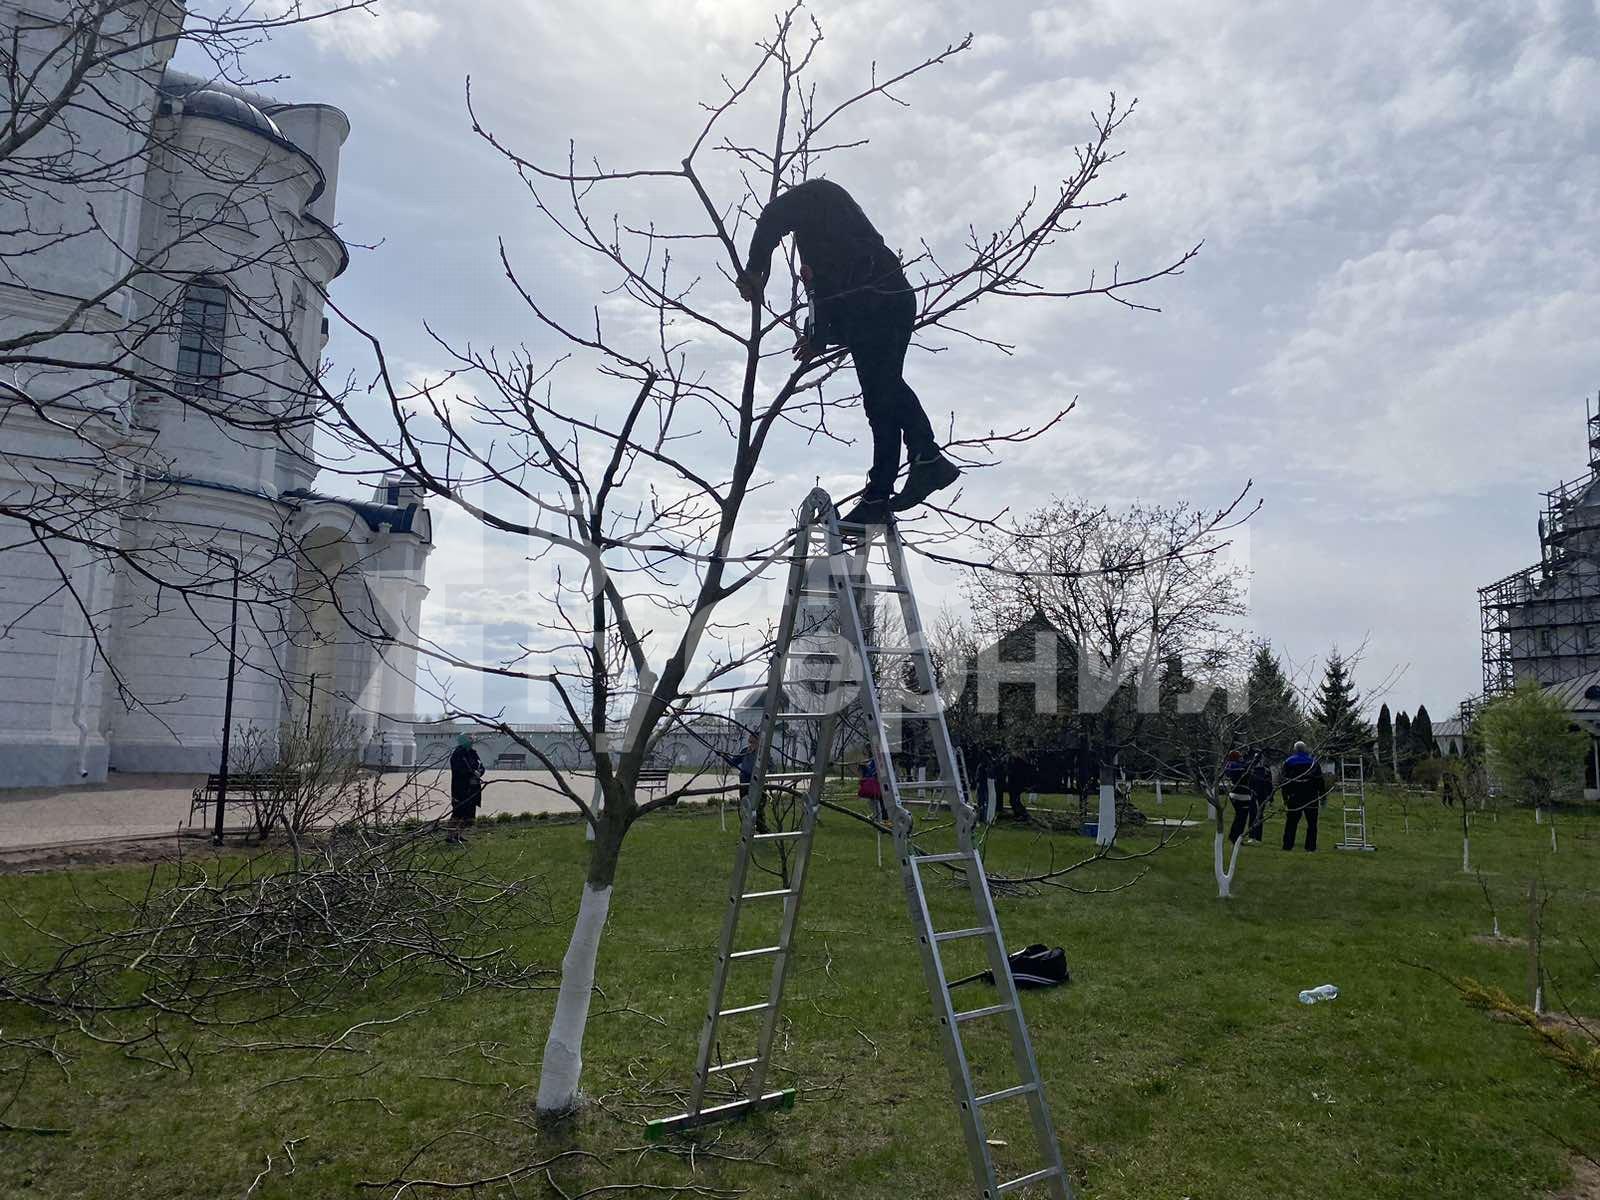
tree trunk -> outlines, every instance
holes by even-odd
[[[1231,887],[1238,862],[1239,850],[1245,837],[1233,844],[1231,857],[1227,856],[1225,850],[1226,842],[1225,821],[1220,799],[1207,799],[1215,824],[1213,855],[1213,866],[1219,899],[1231,898]],[[1230,858],[1224,870],[1225,857]]]
[[[628,825],[616,815],[616,808],[610,805],[600,816],[591,849],[589,870],[573,932],[562,965],[562,974],[555,1010],[542,1059],[536,1106],[539,1115],[556,1116],[570,1111],[579,1104],[582,1063],[582,1048],[593,990],[595,970],[600,940],[608,912],[619,851]]]
[[[1116,841],[1117,825],[1115,787],[1116,783],[1116,768],[1114,760],[1101,763],[1096,843],[1101,847],[1109,847]]]

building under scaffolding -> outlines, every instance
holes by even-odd
[[[1546,506],[1538,524],[1542,561],[1480,589],[1483,683],[1486,698],[1503,692],[1527,678],[1546,686],[1600,670],[1600,402],[1586,406],[1589,455],[1589,473],[1544,493]]]

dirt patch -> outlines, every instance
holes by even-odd
[[[70,843],[48,846],[0,850],[0,874],[27,874],[61,870],[162,862],[211,855],[212,848],[208,838],[201,834],[189,835],[167,835],[153,838],[123,839],[105,842]]]
[[[1547,1200],[1600,1200],[1600,1165],[1579,1155],[1574,1155],[1570,1161],[1573,1177],[1571,1182],[1566,1189],[1547,1194]]]

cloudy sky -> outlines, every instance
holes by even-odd
[[[844,132],[869,143],[835,159],[826,172],[854,192],[892,246],[957,251],[968,227],[994,228],[1033,187],[1052,188],[1110,92],[1139,104],[1097,194],[1128,199],[1090,216],[1049,261],[1049,279],[1082,283],[1090,269],[1148,270],[1205,241],[1189,270],[1146,291],[1158,315],[1099,301],[984,307],[976,325],[1018,345],[1013,357],[946,340],[944,354],[912,353],[907,373],[941,428],[953,417],[958,434],[1027,421],[1077,396],[1077,409],[1055,436],[1016,450],[969,486],[983,508],[1028,507],[1055,492],[1097,500],[1222,503],[1249,479],[1264,505],[1238,543],[1252,570],[1251,624],[1296,662],[1366,641],[1366,686],[1399,670],[1390,706],[1444,713],[1479,684],[1476,587],[1535,560],[1538,491],[1585,469],[1584,401],[1599,389],[1600,0],[1309,4],[1293,0],[1077,0],[1044,6],[1009,0],[819,0],[818,94],[835,96],[974,32],[974,48],[898,93],[911,106],[869,105]],[[463,81],[501,138],[531,156],[559,162],[569,139],[608,165],[673,166],[699,126],[697,101],[718,96],[720,75],[748,70],[753,40],[772,25],[773,0],[384,0],[381,17],[354,15],[286,35],[251,61],[282,98],[333,102],[352,119],[337,190],[341,233],[366,245],[335,289],[339,302],[381,334],[405,369],[425,374],[443,363],[422,322],[451,338],[555,352],[507,286],[495,257],[500,236],[543,296],[584,314],[609,282],[550,232],[512,172],[469,132]],[[523,633],[515,549],[488,547],[448,515],[431,566],[427,633],[458,643],[476,623],[503,641]],[[820,453],[798,442],[773,456],[763,517],[777,522],[816,479],[841,491],[856,485],[867,455],[861,443]],[[632,220],[682,211],[679,197],[636,188],[615,201]],[[362,368],[355,344],[337,336],[330,350],[343,365]],[[560,381],[586,404],[594,383],[572,371]],[[498,696],[518,716],[541,707],[538,698]]]

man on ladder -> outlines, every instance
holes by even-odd
[[[908,510],[957,480],[960,470],[941,454],[928,418],[902,373],[917,311],[916,297],[897,258],[845,188],[825,179],[813,179],[786,190],[767,205],[756,224],[738,291],[746,301],[760,298],[769,277],[771,256],[783,236],[793,234],[810,300],[810,316],[794,352],[802,363],[831,345],[843,345],[851,352],[873,441],[872,464],[859,503],[841,519],[844,524],[882,525],[896,512]],[[910,463],[905,486],[894,494],[903,439]]]

